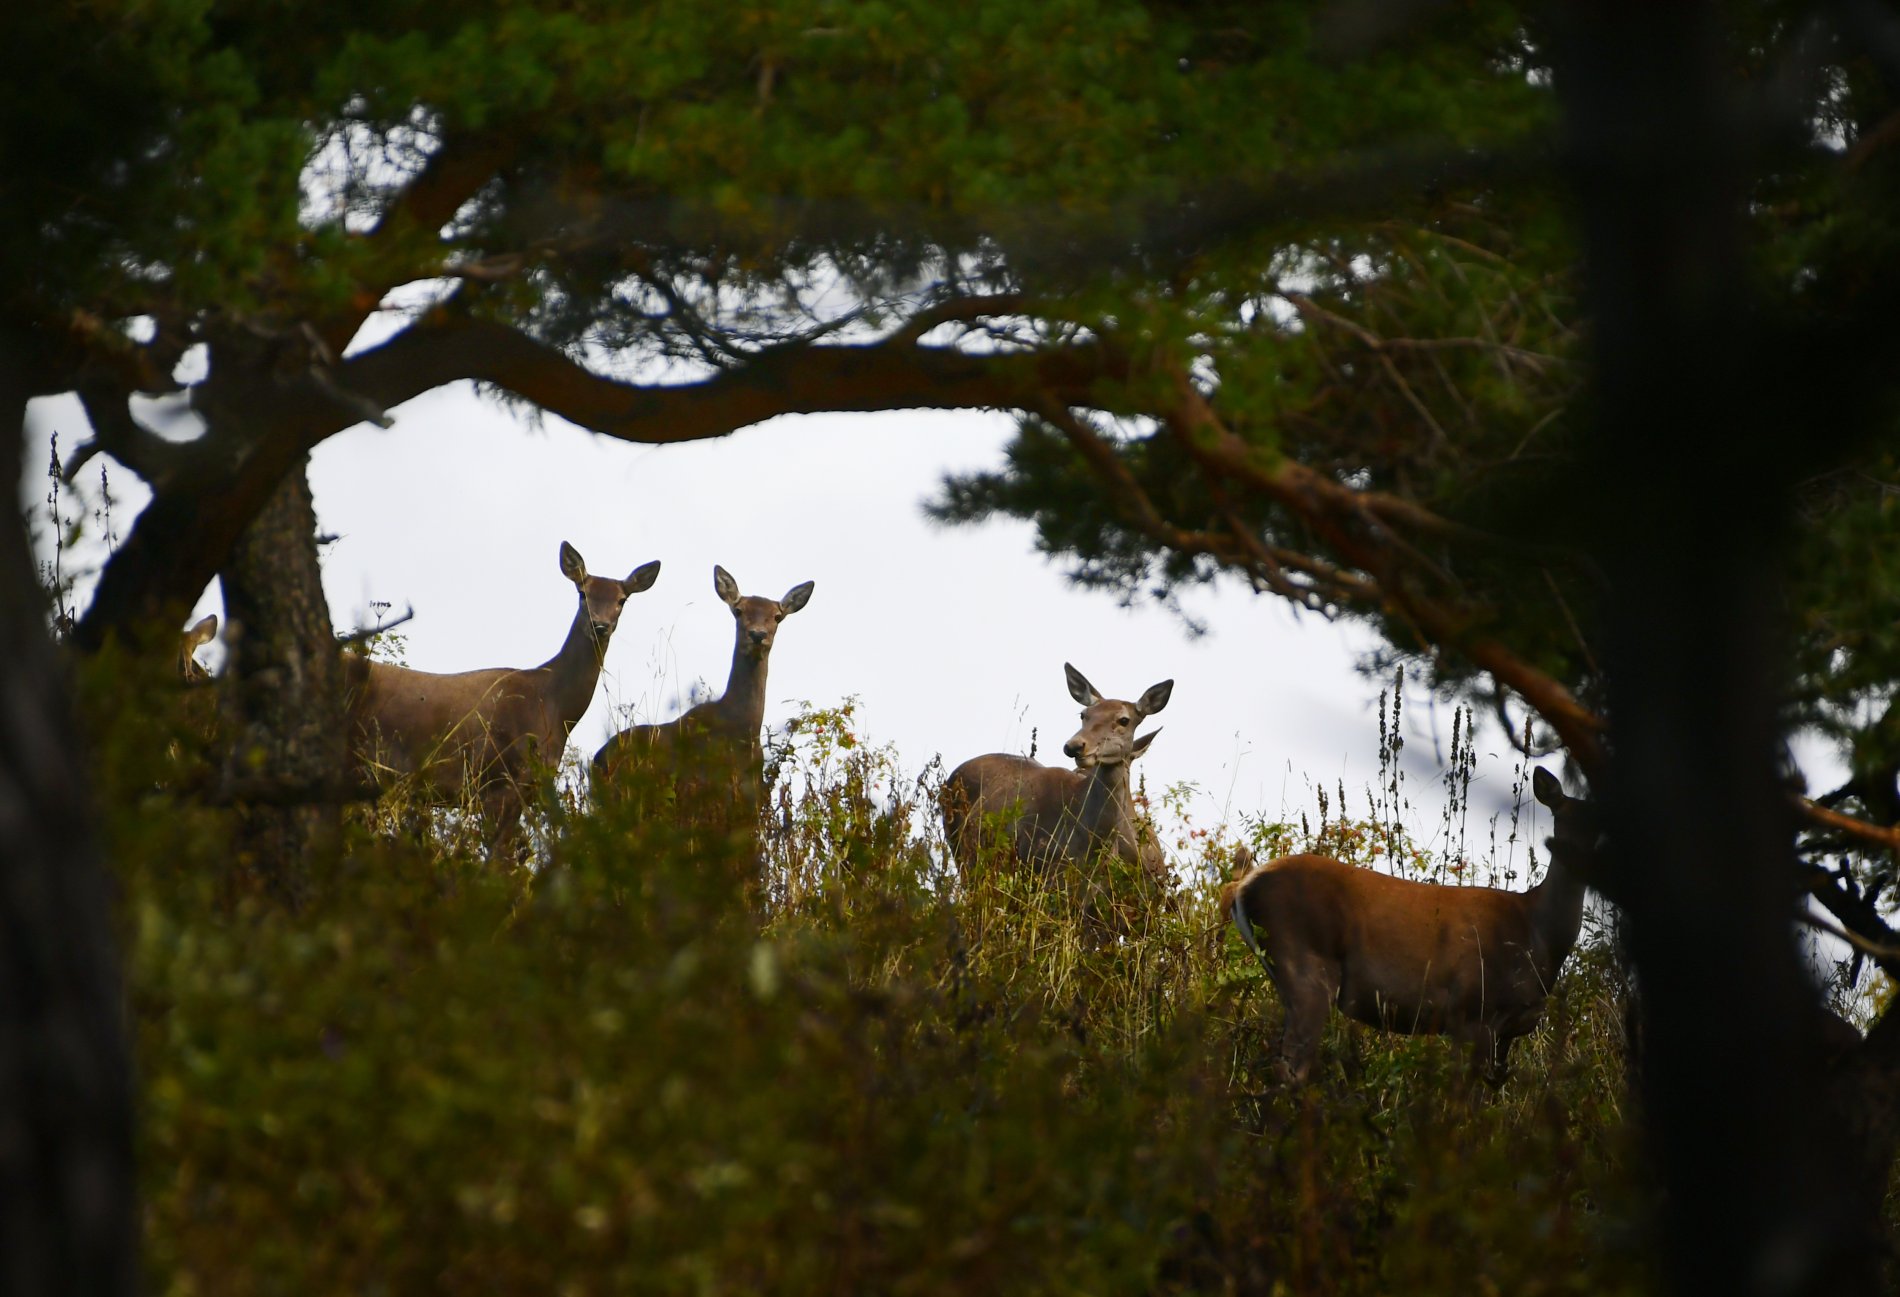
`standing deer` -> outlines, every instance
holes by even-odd
[[[594,787],[600,791],[622,786],[639,771],[672,780],[679,808],[699,803],[708,795],[725,803],[711,809],[735,815],[740,823],[748,823],[746,807],[755,815],[762,794],[763,752],[760,738],[764,717],[769,656],[781,621],[806,606],[815,586],[811,580],[794,587],[779,600],[742,595],[734,578],[722,567],[714,565],[714,588],[735,619],[735,640],[726,689],[719,698],[700,704],[669,723],[633,726],[612,736],[595,754],[592,765]]]
[[[1172,679],[1151,686],[1134,702],[1106,699],[1071,664],[1063,664],[1071,696],[1083,705],[1082,728],[1064,744],[1063,752],[1078,763],[1075,770],[1047,766],[1019,755],[992,753],[959,764],[946,781],[943,795],[944,833],[960,866],[967,869],[974,863],[986,835],[1000,829],[1015,861],[1046,873],[1063,862],[1085,863],[1099,851],[1108,850],[1162,882],[1169,880],[1165,858],[1149,827],[1141,822],[1130,791],[1129,765],[1145,753],[1160,729],[1136,736],[1141,721],[1165,707],[1171,695]]]
[[[1596,818],[1590,803],[1566,796],[1557,778],[1540,768],[1533,772],[1533,793],[1555,816],[1549,868],[1543,882],[1523,893],[1404,880],[1318,855],[1294,855],[1261,865],[1223,888],[1220,903],[1247,944],[1262,960],[1286,1008],[1278,1066],[1296,1086],[1308,1078],[1330,1006],[1361,1023],[1406,1034],[1447,1034],[1472,1045],[1474,1071],[1495,1087],[1503,1082],[1513,1041],[1535,1029],[1551,987],[1580,930],[1585,890],[1583,878],[1596,844]]]
[[[372,777],[388,772],[418,775],[426,796],[438,804],[454,804],[466,790],[480,793],[493,858],[518,851],[517,833],[526,791],[559,761],[569,734],[592,702],[605,653],[628,597],[651,588],[661,569],[658,561],[646,563],[623,580],[588,575],[581,555],[565,541],[560,548],[560,569],[577,589],[578,607],[562,647],[549,661],[533,668],[490,668],[450,674],[429,673],[353,655],[344,657],[353,753]]]

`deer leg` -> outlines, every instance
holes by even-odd
[[[1493,1032],[1491,1048],[1489,1052],[1489,1065],[1484,1078],[1493,1090],[1501,1088],[1509,1073],[1508,1059],[1515,1037],[1501,1032]]]
[[[1273,979],[1283,1001],[1285,1013],[1276,1068],[1285,1082],[1296,1087],[1306,1083],[1318,1051],[1321,1035],[1339,988],[1338,972],[1315,961],[1290,967],[1278,963],[1272,968]]]
[[[526,842],[520,828],[523,811],[523,803],[520,792],[512,783],[505,781],[484,792],[482,799],[484,819],[487,829],[489,859],[491,866],[519,866],[524,859]]]
[[[1456,1034],[1471,1049],[1469,1077],[1473,1083],[1480,1081],[1493,1092],[1500,1089],[1508,1075],[1508,1056],[1515,1037],[1506,1033],[1495,1023],[1480,1021]]]

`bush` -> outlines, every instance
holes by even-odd
[[[1266,1080],[1278,1011],[1257,962],[1217,924],[1210,869],[1169,906],[1113,872],[1083,879],[1108,908],[1075,906],[1074,878],[1039,886],[998,868],[957,876],[938,841],[931,775],[907,780],[892,753],[860,740],[849,705],[805,714],[773,761],[775,781],[756,843],[686,837],[612,807],[553,816],[536,873],[494,874],[453,840],[391,833],[366,814],[295,914],[233,886],[223,867],[219,813],[193,805],[190,742],[165,740],[158,720],[101,752],[124,904],[139,1070],[148,1263],[155,1293],[963,1293],[973,1291],[1125,1293],[1623,1292],[1647,1289],[1622,1100],[1614,975],[1600,949],[1580,952],[1499,1099],[1471,1103],[1450,1046],[1334,1025],[1315,1087],[1289,1095]],[[1236,844],[1202,835],[1208,859],[1229,859]]]

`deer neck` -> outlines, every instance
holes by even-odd
[[[745,633],[742,627],[737,634],[726,690],[714,707],[719,724],[726,730],[756,739],[762,729],[765,709],[768,657],[755,657],[745,652]]]
[[[1577,870],[1568,863],[1564,850],[1553,850],[1545,879],[1528,893],[1531,924],[1540,948],[1550,959],[1552,971],[1562,962],[1574,945],[1580,931],[1586,887]]]
[[[1132,841],[1133,804],[1129,784],[1129,767],[1125,761],[1109,764],[1098,764],[1087,770],[1077,817],[1080,828],[1097,843]]]
[[[605,645],[596,641],[584,601],[577,611],[566,638],[556,655],[541,667],[549,676],[548,701],[569,729],[576,724],[591,703],[600,676]]]

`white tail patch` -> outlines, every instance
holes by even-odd
[[[1258,941],[1251,921],[1245,913],[1241,891],[1237,887],[1230,912],[1233,924],[1245,943],[1265,965],[1267,957]]]

